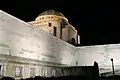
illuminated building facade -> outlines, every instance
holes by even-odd
[[[74,43],[80,43],[78,39],[75,37],[78,37],[77,32],[73,26],[69,24],[67,19],[61,13],[57,13],[54,11],[49,11],[41,13],[35,20],[27,23],[5,12],[0,10],[0,77],[5,76],[9,76],[17,78],[22,78],[20,77],[26,78],[32,76],[58,76],[62,75],[62,67],[69,66],[76,66],[76,62],[77,62],[77,66],[92,66],[94,63],[94,61],[98,62],[99,68],[100,73],[103,73],[112,71],[111,64],[111,58],[113,58],[113,62],[115,66],[115,71],[120,71],[120,57],[119,59],[120,53],[119,55],[120,49],[120,44],[99,45],[93,46],[88,46],[76,47],[72,42],[71,44],[71,39],[74,38]],[[61,25],[65,24],[62,27],[61,29],[60,26]],[[57,28],[55,30],[54,26],[55,27]],[[116,72],[114,73],[117,74]]]
[[[57,33],[56,37],[54,34],[54,36],[42,29],[39,28],[41,27],[36,27],[10,15],[7,13],[3,11],[0,11],[0,75],[3,76],[9,76],[17,78],[22,78],[20,77],[26,78],[32,76],[40,75],[41,76],[58,76],[62,75],[61,71],[61,67],[70,66],[71,66],[75,65],[76,61],[75,54],[75,50],[76,50],[75,46],[72,45],[60,39],[60,35]],[[53,22],[51,26],[54,25]],[[75,37],[76,39],[76,35],[75,33]],[[57,27],[56,24],[55,26]],[[56,30],[58,31],[57,28]],[[45,29],[45,26],[44,27]],[[62,37],[63,39],[63,36]]]
[[[42,12],[35,20],[35,21],[28,22],[28,23],[41,29],[44,30],[44,31],[49,33],[57,37],[58,38],[70,43],[74,45],[80,44],[80,39],[78,38],[80,38],[76,29],[69,23],[67,18],[60,12],[58,12],[54,10],[49,10]]]

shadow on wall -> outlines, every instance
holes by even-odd
[[[67,42],[71,44],[73,45],[76,45],[75,39],[73,37],[72,39]]]
[[[65,76],[71,76],[69,75],[74,76],[82,76],[88,78],[88,80],[99,80],[99,72],[98,63],[96,62],[94,62],[94,66],[74,66],[68,67],[64,67],[62,71],[64,77]]]

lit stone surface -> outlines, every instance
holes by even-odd
[[[115,65],[115,70],[120,70],[120,58],[119,60],[120,53],[119,55],[120,49],[120,44],[100,45],[96,46],[92,46],[76,47],[66,42],[65,42],[68,38],[72,38],[73,37],[71,36],[77,37],[71,34],[75,34],[76,35],[72,29],[68,29],[68,27],[64,28],[63,33],[64,31],[63,37],[64,35],[63,40],[60,40],[57,36],[57,38],[52,35],[54,34],[50,34],[46,32],[42,29],[40,29],[29,24],[10,15],[2,11],[0,11],[0,64],[2,67],[2,71],[0,71],[0,74],[4,75],[9,76],[15,77],[15,67],[18,66],[22,66],[23,68],[22,75],[23,73],[22,77],[26,78],[30,76],[30,68],[36,68],[36,75],[48,76],[52,76],[52,74],[56,75],[54,76],[59,76],[61,75],[60,71],[60,67],[67,66],[75,66],[76,64],[77,59],[78,61],[78,66],[89,66],[93,65],[94,61],[97,61],[99,65],[100,71],[100,73],[111,71],[111,62],[110,60],[112,57]],[[48,71],[49,72],[49,70],[56,71],[56,73],[47,73],[44,74],[44,71]],[[72,32],[71,33],[70,32],[71,37],[69,36],[68,31]],[[66,35],[65,33],[66,31]]]
[[[64,59],[68,59],[67,58],[63,58],[65,53],[65,55],[70,55],[72,59],[71,51],[73,53],[74,53],[75,47],[67,43],[63,42],[63,41],[52,36],[41,30],[39,30],[36,28],[34,28],[28,24],[9,15],[5,13],[4,15],[3,13],[4,18],[4,22],[5,21],[3,25],[4,25],[3,30],[0,32],[2,32],[0,37],[2,38],[0,40],[3,40],[0,42],[1,44],[5,44],[9,46],[10,46],[11,51],[10,55],[15,56],[19,56],[35,59],[37,59],[39,55],[45,54],[43,55],[46,59],[45,60],[49,59],[49,58],[51,59],[52,58],[48,55],[53,55],[54,59],[51,61],[57,61],[62,62],[64,63],[62,64],[67,64],[69,63],[70,65],[70,62],[66,60],[64,60]],[[65,61],[59,60],[58,56],[59,57],[63,59],[63,60]],[[61,52],[56,52],[56,51],[60,51]],[[39,58],[40,60],[43,58]],[[38,46],[39,44],[39,48]],[[71,49],[72,48],[74,49]],[[45,55],[47,56],[44,56]]]
[[[120,56],[119,51],[120,53],[120,44],[112,44],[108,45],[100,45],[96,46],[98,45],[94,46],[79,47],[76,48],[77,52],[76,57],[77,55],[77,59],[79,63],[77,64],[80,66],[89,66],[93,65],[94,61],[97,61],[99,65],[99,68],[102,69],[107,69],[103,71],[101,69],[100,71],[101,73],[105,72],[112,71],[112,65],[111,58],[113,58],[113,61],[115,66],[115,70],[120,70],[120,64],[119,66],[120,62],[119,57]]]
[[[56,70],[56,71],[55,75],[58,76],[60,75],[60,70],[56,67],[67,66],[74,66],[76,57],[75,54],[75,48],[74,46],[59,39],[48,33],[47,33],[40,29],[34,27],[25,22],[18,19],[2,11],[0,11],[0,15],[1,15],[3,20],[0,19],[1,20],[0,25],[0,56],[1,64],[4,68],[3,70],[5,74],[6,75],[10,76],[15,77],[15,67],[18,66],[22,66],[23,68],[22,75],[23,73],[22,77],[26,77],[24,78],[31,76],[28,74],[30,74],[28,69],[32,66],[33,66],[39,71],[36,71],[36,75],[43,75],[40,71],[40,67],[44,68],[45,70],[50,68],[51,69]],[[6,63],[4,66],[3,63]],[[19,78],[18,76],[17,78]]]
[[[34,20],[36,21],[27,22],[30,24],[43,30],[46,32],[52,34],[50,35],[54,35],[54,31],[55,33],[54,28],[55,26],[57,29],[56,33],[56,37],[61,39],[67,42],[72,43],[72,41],[71,41],[73,37],[75,40],[76,45],[78,42],[77,43],[77,38],[78,34],[77,36],[77,30],[70,24],[65,16],[60,12],[58,12],[54,10],[48,10],[43,12]],[[49,26],[49,22],[51,25],[52,26]],[[62,26],[62,31],[61,29]]]

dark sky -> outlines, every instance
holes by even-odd
[[[120,16],[119,18],[120,13],[119,4],[108,4],[92,3],[82,3],[77,1],[76,3],[75,1],[71,3],[69,2],[71,1],[67,2],[56,0],[56,2],[54,2],[50,0],[43,0],[43,2],[40,2],[42,0],[37,1],[33,0],[29,0],[28,2],[24,2],[20,0],[19,1],[17,0],[13,2],[9,1],[8,0],[6,5],[4,1],[2,4],[1,6],[0,4],[0,9],[3,10],[8,13],[11,14],[16,17],[22,20],[27,21],[31,21],[33,20],[42,12],[49,9],[53,9],[61,12],[67,17],[70,23],[71,24],[77,29],[81,37],[81,44],[86,46],[87,45],[94,45],[109,44],[113,44],[120,43],[120,28],[119,30],[120,24]]]

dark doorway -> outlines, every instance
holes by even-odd
[[[63,24],[64,23],[60,22],[60,39],[62,39],[62,32]]]
[[[73,37],[71,40],[71,44],[75,45],[75,39]]]
[[[53,25],[51,23],[47,23],[49,24],[49,28],[50,27]]]
[[[54,35],[55,37],[57,33],[57,29],[54,25]]]

